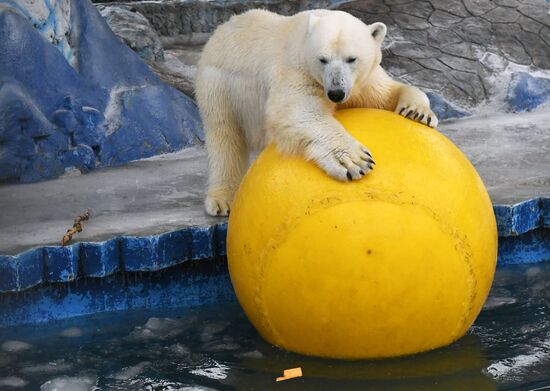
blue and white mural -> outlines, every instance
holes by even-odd
[[[160,81],[137,55],[115,36],[89,0],[19,0],[15,1],[0,2],[0,182],[31,182],[56,177],[75,170],[86,172],[96,167],[115,165],[136,159],[173,151],[202,142],[203,136],[198,111],[193,101],[178,91]]]

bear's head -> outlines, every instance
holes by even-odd
[[[326,97],[336,103],[343,103],[350,98],[354,85],[360,85],[381,62],[381,45],[386,33],[386,27],[383,23],[365,24],[360,20],[345,12],[339,11],[326,12],[320,13],[312,12],[308,14],[307,29],[304,54],[309,73],[315,80],[323,86]]]

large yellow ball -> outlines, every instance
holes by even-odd
[[[464,335],[477,316],[488,294],[495,270],[497,251],[497,229],[491,202],[482,181],[469,161],[449,140],[435,130],[387,111],[367,109],[337,111],[336,117],[351,134],[370,149],[377,163],[373,171],[359,181],[344,183],[332,179],[313,163],[298,157],[281,156],[272,145],[262,152],[245,177],[235,198],[229,220],[227,250],[230,274],[239,301],[250,320],[266,340],[284,349],[308,355],[348,359],[392,357],[425,351],[449,344]]]

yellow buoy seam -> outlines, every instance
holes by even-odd
[[[258,312],[262,314],[261,321],[265,329],[285,344],[285,339],[272,325],[269,321],[270,317],[267,308],[263,303],[262,291],[265,269],[268,265],[265,260],[267,255],[284,243],[288,234],[297,223],[304,217],[314,216],[318,212],[337,205],[369,199],[390,203],[396,205],[407,205],[418,208],[431,217],[439,224],[441,228],[451,236],[454,242],[454,246],[457,252],[464,255],[463,260],[467,272],[469,290],[466,301],[463,305],[464,310],[462,320],[452,333],[450,338],[453,342],[462,335],[462,330],[470,326],[468,322],[475,302],[477,281],[471,262],[471,249],[464,236],[445,222],[429,207],[413,200],[414,196],[407,200],[403,199],[404,192],[388,192],[372,190],[363,192],[364,198],[353,195],[342,196],[342,194],[327,194],[313,197],[311,202],[306,208],[303,215],[295,212],[284,223],[275,229],[273,235],[259,255],[259,282],[256,286],[254,303]]]

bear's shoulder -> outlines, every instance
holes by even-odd
[[[236,27],[250,27],[250,24],[255,23],[262,23],[289,18],[267,10],[261,9],[252,9],[243,13],[233,16],[229,19],[228,24],[232,24]]]

